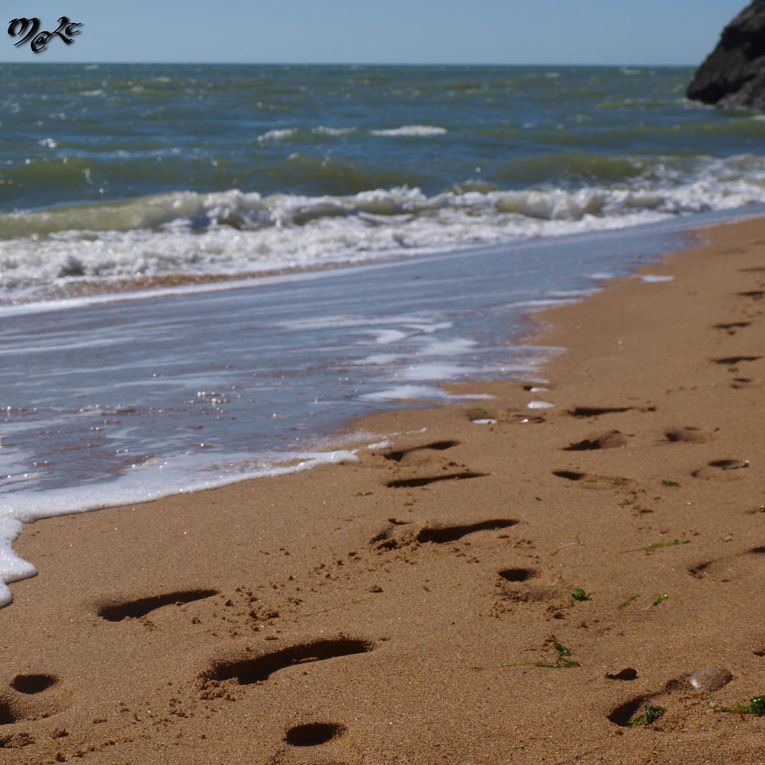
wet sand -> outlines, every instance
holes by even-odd
[[[15,603],[1,611],[0,763],[275,763],[315,765],[607,763],[617,765],[765,762],[764,718],[721,711],[765,692],[765,609],[761,577],[765,562],[765,222],[760,219],[703,232],[701,247],[668,258],[649,272],[674,277],[671,281],[620,280],[587,301],[543,312],[535,342],[568,348],[543,369],[550,390],[532,394],[519,383],[483,383],[458,389],[493,393],[495,400],[384,414],[363,420],[365,430],[395,435],[389,448],[362,452],[360,461],[136,506],[41,521],[25,529],[15,548],[40,569],[39,577],[13,585]],[[733,678],[716,691],[694,691],[687,678],[703,667],[719,667]],[[646,703],[666,710],[652,725],[625,725]],[[555,408],[529,410],[531,399],[550,401]]]

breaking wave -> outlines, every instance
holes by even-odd
[[[699,161],[691,173],[656,165],[632,179],[569,190],[560,188],[450,190],[433,196],[409,187],[382,188],[343,196],[246,193],[236,190],[206,194],[188,191],[144,197],[118,203],[15,212],[0,216],[0,285],[5,300],[39,298],[78,279],[99,282],[107,289],[110,281],[144,277],[235,275],[363,260],[390,255],[415,254],[465,246],[626,227],[695,212],[731,209],[765,201],[765,159],[747,156]]]

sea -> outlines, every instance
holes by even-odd
[[[0,604],[11,602],[9,583],[35,574],[34,562],[16,557],[11,544],[25,524],[49,516],[140,502],[172,494],[356,459],[362,449],[379,448],[389,435],[347,429],[356,417],[388,407],[422,406],[454,400],[447,383],[493,379],[527,380],[544,389],[540,363],[556,351],[523,344],[532,310],[576,300],[684,245],[699,226],[762,213],[765,207],[765,117],[745,113],[727,114],[685,100],[689,68],[607,67],[91,65],[0,64]],[[543,392],[532,392],[528,403],[533,409],[551,406]]]

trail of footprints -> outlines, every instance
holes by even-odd
[[[367,653],[375,648],[370,640],[341,637],[333,639],[321,639],[254,655],[248,653],[220,658],[212,662],[198,677],[204,698],[211,699],[225,692],[222,688],[232,683],[236,686],[251,686],[264,683],[277,673],[295,667]],[[17,675],[9,692],[0,697],[0,726],[32,721],[50,716],[64,709],[53,691],[61,682],[53,675]],[[116,624],[130,620],[145,620],[161,610],[203,601],[221,594],[218,590],[210,588],[192,588],[132,599],[109,599],[96,604],[95,612],[103,621]],[[289,750],[321,747],[342,740],[347,730],[341,723],[319,721],[289,727],[283,735],[287,750],[278,753],[271,759],[275,763],[289,763]],[[514,519],[500,518],[453,525],[425,524],[412,531],[407,530],[407,540],[419,544],[447,544],[479,532],[508,528],[518,522]],[[441,475],[389,481],[387,485],[390,489],[423,487],[446,480],[464,480],[484,476],[470,471],[460,471]],[[384,458],[393,463],[404,463],[410,455],[446,451],[458,445],[458,441],[439,441],[387,453]],[[381,543],[393,539],[393,533],[388,529],[374,540]],[[13,735],[0,738],[0,747],[13,744]],[[39,697],[38,703],[28,703],[23,696]],[[389,529],[396,530],[392,523]]]
[[[300,643],[273,651],[256,654],[246,653],[215,659],[197,677],[205,698],[216,698],[226,685],[253,686],[268,682],[276,673],[319,662],[344,659],[370,652],[376,647],[371,640],[342,637]],[[49,717],[64,709],[60,678],[51,674],[16,674],[7,693],[0,694],[0,726]],[[510,518],[492,518],[468,523],[445,525],[428,523],[420,525],[393,519],[369,541],[378,550],[392,549],[403,545],[450,544],[476,533],[508,529],[519,522]],[[95,612],[106,622],[118,623],[131,619],[143,619],[160,609],[202,601],[220,594],[217,589],[197,588],[126,600],[101,602]],[[329,721],[311,721],[288,727],[283,736],[285,747],[271,758],[274,765],[290,762],[290,751],[328,747],[343,741],[348,731],[343,724]],[[542,583],[538,569],[524,566],[502,568],[496,575],[503,599],[513,602],[532,602],[560,595],[560,585]],[[382,456],[399,469],[410,467],[419,460],[427,466],[429,453],[444,453],[460,445],[456,440],[440,440],[408,448],[389,451]],[[465,470],[446,470],[441,474],[395,478],[384,483],[389,489],[418,489],[443,482],[479,479],[487,474]],[[626,447],[629,438],[617,429],[611,429],[592,434],[561,448],[568,452],[593,451]],[[592,474],[570,469],[554,470],[555,477],[589,487],[634,488],[635,482],[625,478]],[[660,691],[640,695],[614,708],[607,717],[615,725],[624,726],[644,704],[678,687],[678,680],[672,680]],[[749,464],[732,458],[713,461],[693,473],[697,479],[728,480]],[[590,419],[634,411],[655,412],[656,407],[608,406],[602,407],[578,406],[565,412],[573,418]],[[715,434],[688,426],[666,430],[662,437],[670,444],[703,444],[712,440]],[[738,376],[733,378],[733,387],[747,387],[755,381],[739,376],[738,366],[762,360],[757,354],[716,357],[712,362],[725,367]],[[721,577],[738,555],[720,559],[703,561],[688,570],[696,578]],[[714,328],[732,335],[751,326],[753,322],[741,320],[717,324]],[[543,415],[512,414],[509,422],[546,422]],[[607,676],[612,680],[631,681],[638,676],[633,668]],[[758,301],[765,295],[761,289],[739,293],[743,297]],[[765,555],[765,546],[753,548],[741,555],[752,558]],[[326,762],[336,764],[354,757],[332,754]]]
[[[466,480],[485,477],[487,474],[468,470],[452,471],[442,474],[410,477],[390,480],[385,483],[386,487],[395,489],[418,488],[441,482]],[[459,445],[459,441],[449,440],[444,440],[411,447],[406,449],[389,451],[383,455],[386,460],[400,465],[412,456],[424,457],[427,466],[427,455],[431,452],[445,452]],[[454,462],[449,464],[454,467]]]
[[[713,578],[724,583],[740,577],[739,565],[745,567],[758,559],[765,560],[765,546],[758,546],[741,553],[713,560],[705,560],[689,568],[688,573],[697,579]],[[619,704],[608,715],[609,722],[621,727],[628,727],[636,714],[647,704],[687,686],[687,678],[677,678],[670,681],[659,691],[643,693]],[[742,477],[741,471],[749,467],[749,461],[733,458],[712,460],[706,465],[692,472],[692,477],[703,480],[735,480]],[[626,446],[626,438],[617,430],[608,430],[569,444],[564,450],[572,452],[616,448]],[[713,363],[727,367],[729,372],[735,375],[731,387],[739,389],[758,384],[757,380],[740,376],[739,366],[761,361],[763,356],[750,354],[715,357]],[[596,475],[568,469],[554,470],[555,477],[589,486],[622,486],[625,479]],[[702,444],[711,442],[716,435],[691,426],[665,430],[664,437],[668,443]],[[499,571],[499,576],[505,586],[526,582],[538,574],[532,569],[511,568]],[[579,407],[568,412],[570,416],[587,418],[630,411],[629,407],[619,408],[615,407],[589,408]],[[716,324],[713,329],[724,331],[731,336],[752,326],[752,322],[742,320]],[[633,681],[639,676],[634,668],[627,668],[619,672],[605,675],[610,680]],[[759,301],[765,297],[765,290],[753,290],[739,293],[740,296]],[[753,652],[758,656],[765,656],[765,647]],[[765,272],[765,268],[741,269]]]
[[[392,549],[406,544],[425,543],[444,544],[454,542],[464,537],[481,531],[500,530],[514,525],[519,522],[515,519],[501,518],[492,518],[469,523],[448,525],[428,523],[415,528],[411,528],[414,524],[392,520],[369,541],[376,549]],[[444,474],[394,479],[385,482],[386,487],[396,489],[415,489],[447,481],[459,481],[486,477],[488,474],[467,470],[445,472]],[[386,460],[399,465],[413,455],[422,456],[432,452],[445,452],[460,445],[460,442],[453,440],[442,440],[415,446],[405,449],[389,451],[383,455]],[[456,463],[450,463],[448,467],[454,467]]]
[[[740,318],[714,325],[714,329],[723,331],[730,336],[736,336],[740,330],[749,330],[753,325],[753,318],[763,315],[763,309],[754,307],[765,297],[765,289],[752,289],[738,292],[736,297],[743,298],[747,301],[747,307],[740,311],[743,315]],[[712,359],[714,363],[727,367],[729,372],[734,375],[731,382],[730,387],[738,390],[761,386],[763,384],[760,379],[742,375],[741,365],[749,365],[762,360],[762,354],[746,354],[726,356]],[[741,273],[756,274],[763,273],[763,268],[759,267],[738,269]],[[761,278],[755,282],[758,287],[765,286]]]
[[[238,687],[256,686],[268,682],[276,673],[320,662],[343,659],[372,651],[375,646],[371,640],[340,637],[311,641],[253,655],[247,652],[213,660],[197,677],[202,697],[210,700],[227,693],[232,684]],[[8,693],[0,696],[0,726],[32,721],[51,716],[64,709],[56,690],[61,681],[53,675],[29,674],[15,677]],[[145,621],[159,612],[175,607],[188,606],[221,595],[220,591],[212,588],[191,588],[131,599],[108,599],[95,604],[95,612],[104,622],[118,624],[132,620]],[[517,519],[491,518],[462,524],[423,524],[411,529],[411,524],[391,524],[372,541],[376,545],[407,544],[450,544],[475,533],[505,529],[517,524]],[[272,763],[290,763],[290,750],[325,749],[343,741],[347,732],[344,724],[328,721],[313,721],[287,727],[283,738],[286,748],[272,756]],[[465,469],[438,475],[390,480],[386,485],[390,489],[417,489],[444,481],[480,478],[485,475]],[[404,468],[411,458],[446,451],[460,444],[450,440],[433,442],[385,453],[385,460]],[[355,757],[345,752],[330,758],[334,765],[346,764]],[[13,745],[14,736],[28,736],[23,733],[0,737],[0,748]],[[25,701],[26,696],[36,698],[36,704]],[[407,530],[399,537],[396,533],[399,528]]]
[[[341,659],[370,652],[375,648],[374,643],[367,640],[344,637],[331,639],[319,639],[256,655],[245,653],[216,660],[200,675],[199,679],[203,694],[202,698],[212,699],[226,694],[225,685],[231,683],[240,686],[258,685],[267,682],[278,672],[315,663]],[[298,749],[323,747],[341,739],[346,732],[346,727],[340,723],[324,721],[316,721],[289,727],[283,737],[288,749],[277,752],[271,759],[271,763],[288,763],[290,759],[290,748]],[[336,765],[340,765],[339,761],[333,759]]]

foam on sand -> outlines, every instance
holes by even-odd
[[[20,558],[12,549],[12,543],[21,532],[24,524],[51,517],[101,509],[107,507],[152,501],[173,494],[208,489],[223,486],[249,478],[260,478],[290,474],[327,464],[338,464],[359,461],[355,451],[336,450],[327,452],[290,453],[272,457],[265,456],[259,459],[254,454],[228,455],[225,464],[217,465],[202,457],[187,454],[138,464],[123,475],[118,483],[95,489],[87,485],[63,489],[46,491],[44,503],[35,492],[14,495],[13,499],[0,502],[0,607],[13,601],[8,584],[34,576],[37,572],[34,566]]]

